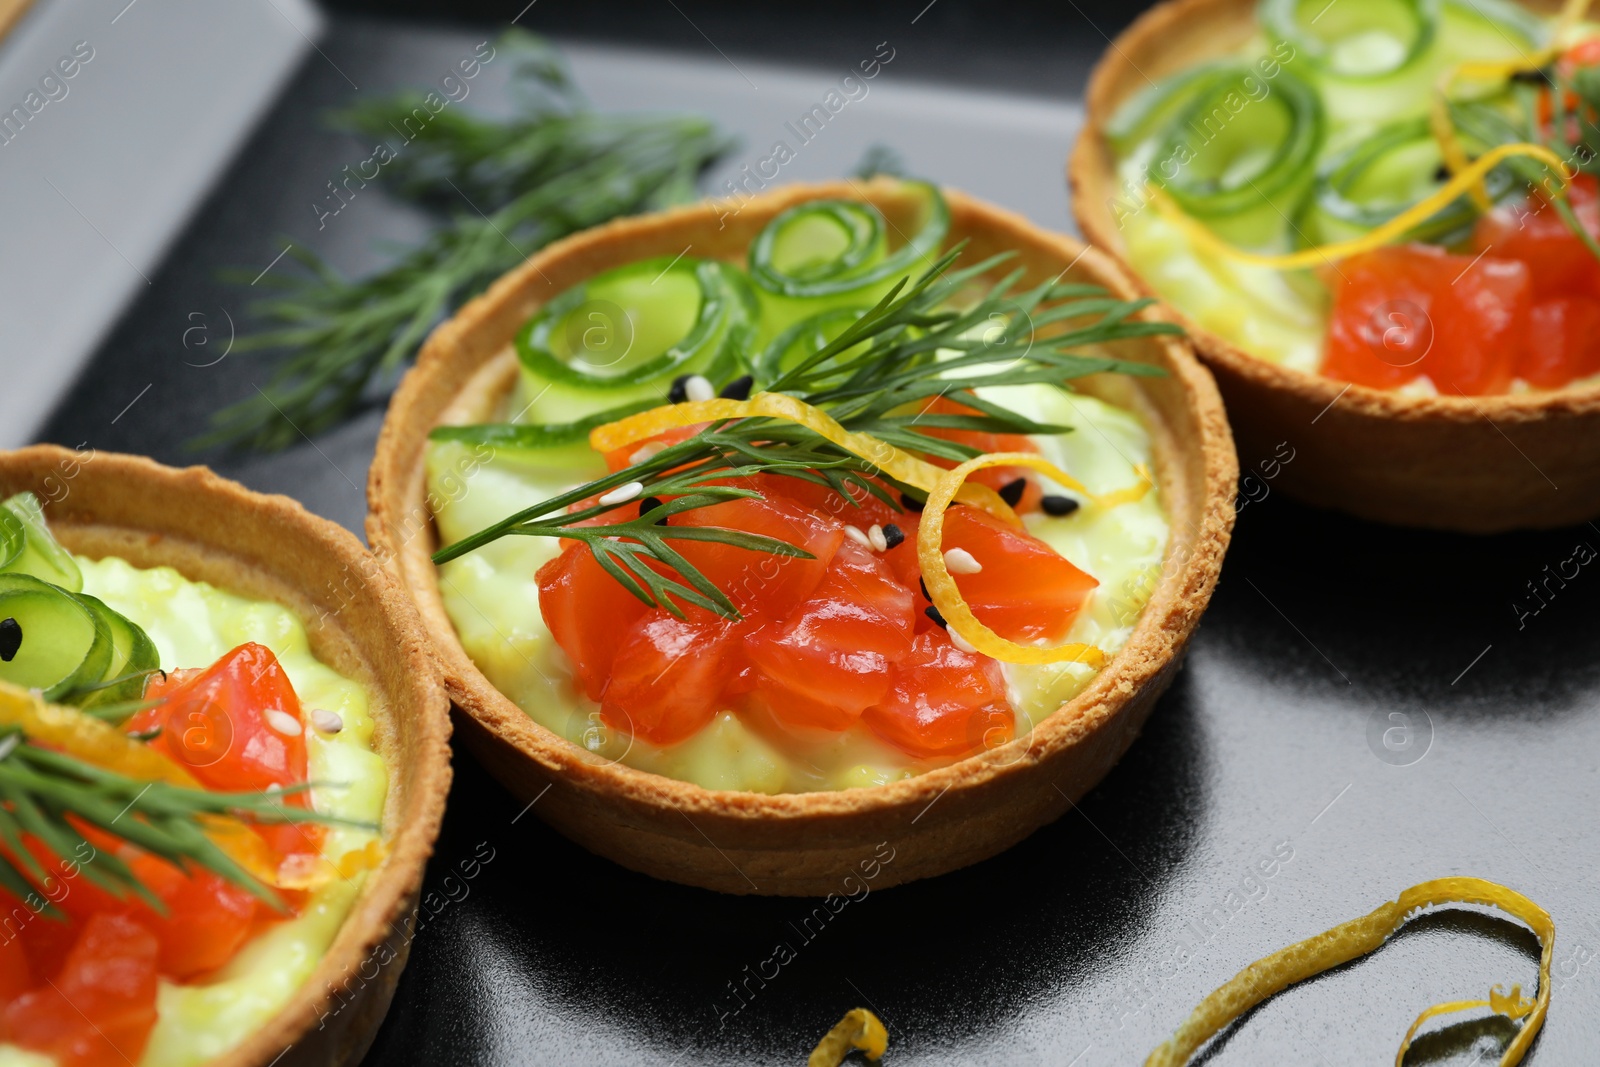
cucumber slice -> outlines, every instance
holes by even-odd
[[[6,572],[25,549],[25,532],[21,522],[7,509],[0,506],[0,572]]]
[[[1313,80],[1319,85],[1328,115],[1336,125],[1386,125],[1406,118],[1425,117],[1441,75],[1465,62],[1510,60],[1535,53],[1549,33],[1544,23],[1518,6],[1496,0],[1436,0],[1436,29],[1430,46],[1414,61],[1379,77],[1346,77],[1326,68],[1317,68]],[[1455,79],[1450,93],[1454,100],[1468,100],[1502,92],[1504,82]],[[1342,0],[1332,9],[1338,11],[1346,0]]]
[[[861,298],[866,291],[915,273],[942,246],[950,226],[949,208],[937,187],[925,182],[906,180],[903,184],[919,194],[920,212],[911,238],[895,250],[889,252],[882,216],[873,206],[854,201],[819,200],[800,204],[779,214],[763,229],[748,252],[750,278],[764,294],[798,300],[850,298],[856,304],[877,302]]]
[[[485,445],[493,449],[492,458],[535,463],[543,466],[592,464],[597,458],[587,442],[590,432],[599,426],[661,405],[664,401],[658,398],[651,398],[611,408],[567,423],[495,423],[436,427],[429,435],[430,441]]]
[[[137,700],[143,693],[147,673],[159,668],[159,655],[154,644],[142,628],[98,599],[80,592],[75,598],[88,609],[95,620],[97,630],[108,638],[110,649],[107,665],[101,677],[95,680],[78,682],[78,692],[66,694],[74,702],[85,708]]]
[[[1261,0],[1257,19],[1271,38],[1288,41],[1315,66],[1337,78],[1354,80],[1383,78],[1410,67],[1430,48],[1438,28],[1437,0]]]
[[[858,285],[853,280],[881,261],[887,251],[882,216],[870,206],[856,201],[814,201],[787,210],[764,230],[751,254],[751,274],[757,285],[769,291],[795,296],[817,296],[829,293],[803,291],[803,287],[843,282],[851,289]]]
[[[1228,64],[1207,63],[1179,73],[1143,89],[1124,103],[1106,125],[1104,134],[1122,155],[1166,129],[1194,96],[1212,82],[1221,70],[1230,69]]]
[[[1436,173],[1443,159],[1427,119],[1412,119],[1388,126],[1329,158],[1319,171],[1314,192],[1299,227],[1310,242],[1325,243],[1348,239],[1377,227],[1437,190],[1444,183]],[[1445,241],[1476,221],[1477,209],[1465,195],[1406,235],[1408,240]],[[1496,167],[1485,179],[1492,200],[1508,194],[1515,183],[1510,170]]]
[[[1508,60],[1524,57],[1537,51],[1547,40],[1551,32],[1548,24],[1520,5],[1499,0],[1440,0],[1437,50],[1442,64],[1454,65],[1467,60]]]
[[[1194,94],[1168,126],[1155,155],[1157,161],[1152,177],[1163,182],[1168,193],[1192,214],[1207,218],[1235,215],[1308,186],[1324,133],[1323,107],[1317,92],[1287,69],[1281,71],[1265,96],[1254,97],[1247,92],[1249,85],[1264,85],[1248,65],[1219,68]]]
[[[758,385],[773,382],[805,358],[825,348],[870,309],[861,307],[838,307],[828,309],[794,324],[782,332],[754,358],[754,375]],[[850,356],[857,349],[853,348],[840,356]]]
[[[12,573],[0,575],[0,624],[8,632],[0,652],[11,651],[10,658],[0,657],[0,679],[22,687],[40,689],[47,700],[57,699],[77,686],[100,681],[111,659],[112,636],[97,625],[94,613],[71,593],[26,574]]]
[[[4,501],[0,506],[14,519],[21,530],[24,545],[0,571],[28,574],[72,592],[82,589],[81,573],[70,553],[61,547],[50,532],[38,499],[30,492],[22,492]]]
[[[693,358],[680,360],[668,350],[665,364],[647,360],[643,366],[632,365],[632,356],[645,354],[636,335],[633,351],[620,372],[600,381],[587,381],[582,374],[573,374],[548,347],[540,350],[528,345],[537,321],[553,308],[554,300],[519,336],[518,350],[523,365],[518,389],[512,408],[517,423],[567,424],[638,401],[666,402],[671,380],[681,374],[700,373],[720,384],[737,376],[759,326],[760,306],[752,286],[737,266],[719,261],[690,262],[689,268],[696,293],[687,309],[678,308],[679,322],[705,319],[717,325],[695,337]],[[642,280],[650,298],[654,298],[656,289],[647,283],[662,274],[662,260]],[[657,345],[673,326],[654,321],[650,329]],[[556,299],[573,301],[572,310],[581,312],[584,297],[570,292]],[[539,329],[547,335],[558,327],[548,319]],[[582,334],[584,329],[560,328],[561,332]],[[663,287],[682,261],[660,281]],[[637,321],[638,310],[623,313]],[[682,350],[688,342],[680,341],[674,348]],[[624,279],[630,286],[641,279]]]
[[[585,391],[611,391],[646,385],[668,377],[708,366],[729,341],[730,329],[746,316],[754,302],[738,292],[734,269],[712,260],[655,258],[613,269],[571,288],[548,303],[516,336],[516,349],[526,370],[549,383]]]

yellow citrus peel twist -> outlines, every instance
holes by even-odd
[[[952,631],[981,653],[1003,662],[1036,664],[1076,661],[1098,669],[1106,663],[1106,655],[1095,646],[1077,643],[1048,647],[1021,645],[1005,639],[980,622],[965,601],[944,560],[942,540],[945,511],[956,498],[966,478],[975,471],[996,466],[1019,466],[1037,470],[1064,486],[1082,492],[1097,506],[1110,507],[1141,498],[1152,487],[1148,472],[1140,467],[1140,481],[1133,487],[1110,494],[1097,495],[1044,458],[1032,453],[994,453],[970,460],[947,472],[941,471],[941,478],[929,493],[919,525],[917,547],[920,569],[930,598]]]
[[[1496,988],[1487,1000],[1452,1001],[1422,1011],[1404,1037],[1394,1062],[1400,1067],[1417,1031],[1430,1019],[1443,1014],[1485,1007],[1523,1023],[1501,1057],[1500,1067],[1519,1065],[1543,1024],[1548,1009],[1555,933],[1550,915],[1533,901],[1503,885],[1477,878],[1455,877],[1424,882],[1404,890],[1396,901],[1387,902],[1369,914],[1288,947],[1252,963],[1199,1004],[1171,1038],[1149,1055],[1144,1067],[1182,1067],[1214,1034],[1264,1001],[1292,985],[1376,950],[1419,909],[1450,903],[1466,903],[1493,906],[1529,925],[1541,943],[1537,997],[1529,1001],[1516,986],[1507,994]]]
[[[0,681],[0,726],[19,726],[28,739],[57,749],[93,765],[137,779],[160,782],[187,788],[200,788],[199,783],[183,768],[159,752],[137,741],[104,722],[71,707],[49,704],[35,693]]]
[[[19,726],[27,738],[98,767],[133,778],[191,789],[204,788],[187,770],[158,751],[126,735],[110,725],[71,706],[49,704],[35,693],[0,681],[0,727]],[[345,876],[343,868],[324,863],[328,871],[297,878],[285,878],[265,841],[239,819],[207,814],[198,817],[207,834],[220,849],[262,883],[279,889],[313,889],[329,881],[333,872]],[[371,857],[364,856],[358,861],[364,870]]]
[[[1366,252],[1390,243],[1453,202],[1490,170],[1508,158],[1519,156],[1535,159],[1552,169],[1561,189],[1566,186],[1566,163],[1548,148],[1537,144],[1513,143],[1498,146],[1486,152],[1457,173],[1439,189],[1410,208],[1360,237],[1284,254],[1256,253],[1230,245],[1199,221],[1186,214],[1166,192],[1154,185],[1149,186],[1149,194],[1158,211],[1183,232],[1193,245],[1205,253],[1255,266],[1281,270],[1305,269]]]
[[[1502,81],[1520,73],[1540,70],[1558,57],[1569,33],[1586,14],[1591,0],[1566,0],[1550,35],[1550,44],[1535,53],[1511,60],[1487,61],[1468,61],[1446,70],[1439,77],[1430,106],[1430,128],[1439,145],[1445,166],[1451,174],[1460,174],[1469,168],[1467,155],[1449,115],[1450,92],[1455,82],[1464,78],[1489,81]],[[1480,173],[1470,183],[1469,192],[1480,211],[1488,211],[1492,205]]]
[[[763,392],[747,400],[717,399],[662,406],[598,427],[590,433],[590,444],[595,450],[607,453],[678,427],[737,418],[756,417],[776,418],[802,425],[839,447],[869,462],[890,477],[930,493],[946,471],[869,435],[848,430],[824,412],[786,394]],[[1014,512],[994,490],[980,485],[965,486],[960,499],[1017,526],[1019,522]]]
[[[608,453],[674,428],[734,418],[757,417],[777,418],[803,425],[843,449],[868,461],[892,478],[923,490],[927,495],[918,536],[918,557],[930,597],[951,629],[981,653],[1001,661],[1032,664],[1075,661],[1099,668],[1107,661],[1103,652],[1091,645],[1071,644],[1050,648],[1020,645],[999,636],[976,619],[946,568],[942,553],[943,512],[956,500],[980,508],[1014,525],[1021,525],[1014,511],[989,487],[965,482],[970,472],[994,466],[1019,466],[1038,470],[1064,486],[1082,493],[1096,506],[1111,507],[1143,497],[1152,486],[1148,470],[1138,466],[1140,480],[1132,487],[1107,494],[1093,494],[1076,479],[1034,453],[998,453],[974,458],[950,470],[937,467],[869,435],[847,430],[821,410],[785,394],[761,393],[747,400],[717,399],[664,406],[598,427],[590,434],[591,448]]]
[[[848,1012],[822,1039],[808,1057],[807,1067],[838,1067],[852,1051],[861,1050],[871,1061],[881,1060],[887,1049],[888,1035],[885,1027],[875,1014],[865,1008],[856,1008]]]

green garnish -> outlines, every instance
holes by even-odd
[[[1061,433],[1064,427],[1041,424],[964,389],[1007,385],[1054,384],[1099,372],[1159,376],[1160,367],[1071,351],[1130,338],[1181,332],[1173,325],[1134,318],[1150,301],[1117,299],[1098,286],[1049,282],[1015,293],[1025,271],[1014,269],[974,300],[965,296],[983,277],[1013,257],[1009,252],[954,271],[960,247],[947,253],[913,283],[904,278],[830,343],[813,349],[786,368],[746,351],[737,374],[752,376],[751,392],[782,392],[820,409],[851,431],[867,433],[895,447],[960,462],[979,453],[975,448],[922,432],[937,428],[1023,434]],[[531,506],[434,553],[434,563],[447,562],[508,535],[567,538],[587,544],[602,567],[642,602],[682,616],[676,598],[733,619],[740,616],[732,600],[667,543],[676,540],[707,541],[781,555],[804,556],[792,545],[732,529],[659,524],[661,519],[738,497],[759,496],[755,490],[704,484],[766,473],[812,481],[858,499],[866,492],[900,510],[899,494],[912,489],[801,425],[765,418],[718,422],[617,472]],[[627,522],[576,527],[617,506],[598,504],[567,513],[567,507],[637,481],[637,498],[684,494]],[[911,404],[955,392],[981,414],[902,414]],[[508,431],[499,426],[450,428],[453,440],[505,440]],[[632,406],[602,413],[617,419],[637,409]]]
[[[1507,89],[1515,104],[1514,110],[1484,102],[1451,103],[1451,119],[1460,133],[1486,150],[1505,143],[1534,143],[1544,145],[1563,158],[1577,173],[1600,175],[1600,130],[1593,117],[1600,112],[1600,68],[1581,68],[1570,77],[1562,73],[1558,63],[1540,72],[1547,82],[1552,116],[1547,130],[1538,122],[1538,96],[1546,88],[1523,79],[1514,80]],[[1600,243],[1579,221],[1565,194],[1548,198],[1550,204],[1566,226],[1596,258],[1600,260]],[[1525,188],[1542,188],[1548,180],[1548,171],[1536,161],[1512,158],[1503,164]],[[1580,103],[1573,112],[1566,109],[1566,95],[1571,92]],[[1568,135],[1574,125],[1577,136]]]
[[[52,536],[37,497],[24,491],[0,503],[0,681],[39,690],[46,700],[100,708],[125,704],[141,695],[145,676],[159,668],[157,650],[143,629],[95,597],[82,591],[82,575],[74,559]]]
[[[392,266],[360,280],[347,280],[315,254],[296,248],[290,254],[306,268],[304,273],[272,272],[258,282],[280,293],[255,308],[267,329],[239,339],[234,350],[293,349],[258,394],[220,411],[195,446],[225,445],[275,450],[338,424],[356,409],[375,380],[393,375],[442,316],[553,240],[621,216],[654,210],[692,199],[699,174],[732,146],[707,119],[689,116],[598,114],[587,109],[557,53],[526,30],[510,29],[496,46],[510,53],[528,94],[524,113],[506,122],[477,118],[453,109],[442,110],[382,171],[379,181],[401,196],[449,217],[443,228]],[[338,116],[340,124],[364,135],[388,139],[420,102],[409,93],[354,107]]]
[[[120,898],[134,894],[164,913],[164,905],[118,856],[92,846],[71,820],[96,828],[183,868],[210,870],[283,911],[278,895],[235,862],[206,835],[201,818],[246,816],[260,823],[350,823],[306,809],[286,806],[283,799],[310,785],[260,793],[222,793],[143,780],[98,767],[74,756],[34,745],[19,725],[0,726],[0,886],[42,913],[53,913],[51,879],[65,876],[49,870],[23,843],[24,833],[50,850],[60,863],[76,865],[87,879]],[[81,713],[116,725],[157,702],[142,699],[147,677],[161,672],[155,645],[138,625],[81,589],[81,574],[71,554],[54,539],[37,498],[25,492],[0,503],[0,682],[38,690],[43,699],[79,705]],[[159,734],[160,727],[133,737],[146,742]]]
[[[262,823],[334,823],[342,821],[308,809],[285,806],[283,799],[310,786],[299,786],[266,793],[213,792],[132,778],[29,743],[20,728],[0,729],[0,886],[21,899],[47,898],[46,883],[62,874],[48,870],[23,844],[22,834],[33,836],[64,862],[76,863],[85,878],[121,899],[132,893],[163,914],[166,908],[119,856],[90,844],[72,823],[73,818],[181,867],[208,870],[245,889],[280,912],[285,906],[275,893],[236,862],[205,834],[200,818],[245,816]]]

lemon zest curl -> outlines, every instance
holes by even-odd
[[[591,448],[607,453],[675,428],[702,423],[749,417],[777,418],[804,426],[837,446],[873,464],[886,475],[929,493],[946,471],[870,435],[849,430],[821,410],[783,393],[762,392],[747,400],[721,398],[661,406],[595,428],[590,434]],[[1013,525],[1020,524],[1013,510],[994,490],[978,484],[964,488],[961,501],[977,506]]]
[[[1234,260],[1247,265],[1280,270],[1307,269],[1383,247],[1443,209],[1472,188],[1489,171],[1508,158],[1520,156],[1534,159],[1552,169],[1555,191],[1563,190],[1569,181],[1567,163],[1545,146],[1526,143],[1499,144],[1459,170],[1451,179],[1433,193],[1360,237],[1282,254],[1259,253],[1241,249],[1225,241],[1203,223],[1185,213],[1166,191],[1151,183],[1147,193],[1159,212],[1201,252],[1219,258]]]
[[[848,1012],[822,1039],[808,1057],[807,1067],[839,1067],[852,1051],[860,1050],[872,1061],[881,1060],[887,1050],[888,1038],[887,1030],[875,1014],[864,1008],[855,1008]]]
[[[1290,986],[1376,950],[1420,909],[1454,902],[1493,906],[1531,927],[1541,945],[1537,997],[1525,999],[1516,985],[1507,993],[1496,987],[1487,1000],[1452,1001],[1432,1006],[1420,1014],[1405,1035],[1395,1058],[1396,1067],[1401,1065],[1416,1033],[1429,1020],[1440,1015],[1486,1007],[1522,1024],[1500,1058],[1500,1067],[1516,1067],[1544,1024],[1551,995],[1550,973],[1556,935],[1550,914],[1527,897],[1498,883],[1472,877],[1452,877],[1425,882],[1411,887],[1368,914],[1255,961],[1203,1000],[1170,1038],[1150,1054],[1144,1067],[1181,1067],[1216,1033],[1261,1003]]]
[[[1074,661],[1099,669],[1108,661],[1104,651],[1092,645],[1076,643],[1045,647],[1018,644],[1000,636],[977,619],[946,567],[942,542],[945,511],[957,498],[966,478],[975,471],[996,466],[1020,466],[1039,471],[1064,486],[1085,494],[1095,506],[1114,507],[1143,497],[1152,488],[1148,469],[1137,467],[1141,479],[1132,487],[1109,494],[1091,494],[1082,484],[1039,455],[1031,453],[994,453],[970,460],[943,474],[934,490],[929,493],[918,528],[917,551],[922,576],[932,602],[951,629],[977,651],[1002,662],[1036,664]]]

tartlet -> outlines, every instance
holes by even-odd
[[[1064,711],[1010,744],[900,782],[848,790],[776,795],[708,789],[598,759],[540,726],[489,683],[464,650],[446,614],[430,555],[438,545],[425,500],[424,450],[430,431],[445,422],[483,421],[516,380],[513,338],[542,302],[601,271],[653,256],[673,257],[690,245],[696,255],[737,261],[768,221],[795,204],[822,198],[867,200],[892,222],[907,222],[916,202],[898,181],[792,186],[733,205],[705,203],[600,227],[556,243],[505,277],[434,332],[395,396],[383,428],[369,479],[368,541],[415,597],[443,668],[464,742],[494,775],[553,827],[597,854],[656,877],[731,893],[824,896],[884,841],[895,850],[878,875],[880,886],[938,874],[990,857],[1057,817],[1103,777],[1132,741],[1177,669],[1182,651],[1212,592],[1231,528],[1236,467],[1229,433],[1213,383],[1179,338],[1159,337],[1118,345],[1119,356],[1160,364],[1162,377],[1083,379],[1083,389],[1136,411],[1153,432],[1159,486],[1173,525],[1166,566],[1128,644]],[[966,262],[1013,250],[1032,283],[1064,275],[1128,295],[1129,283],[1103,255],[959,193],[949,192],[950,243],[967,240]]]
[[[413,607],[350,534],[285,497],[256,494],[203,468],[173,469],[144,458],[43,445],[0,453],[0,496],[28,491],[40,498],[54,536],[71,552],[96,559],[114,555],[138,567],[171,566],[183,576],[250,597],[282,604],[303,621],[314,655],[366,688],[378,726],[373,742],[390,775],[382,832],[387,857],[370,875],[330,948],[307,981],[269,1022],[212,1062],[230,1067],[359,1062],[384,1018],[410,949],[403,919],[417,907],[423,873],[439,829],[450,782],[448,706]]]
[[[1490,396],[1417,396],[1352,384],[1259,359],[1166,304],[1162,313],[1183,325],[1222,391],[1244,464],[1270,457],[1283,441],[1294,449],[1294,462],[1280,465],[1275,485],[1303,501],[1383,523],[1479,533],[1570,525],[1600,515],[1600,384]],[[1105,129],[1120,107],[1141,89],[1170,75],[1237,50],[1259,31],[1256,0],[1169,0],[1145,12],[1113,42],[1093,71],[1087,89],[1085,123],[1067,167],[1073,213],[1086,240],[1118,261],[1146,293],[1157,295],[1129,264],[1112,205],[1123,194]],[[1529,9],[1550,14],[1557,5],[1532,2]]]

